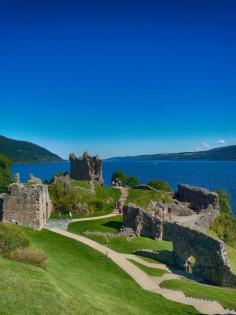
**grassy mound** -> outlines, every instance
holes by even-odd
[[[157,313],[161,315],[176,314],[182,315],[187,314],[198,314],[193,308],[169,301],[156,294],[148,292],[142,289],[127,275],[116,266],[111,260],[91,249],[75,241],[46,230],[39,231],[35,231],[25,228],[24,230],[33,246],[39,248],[45,252],[48,258],[48,264],[46,269],[43,269],[0,258],[1,274],[0,272],[1,314],[48,315],[61,314],[65,315],[74,314],[92,315],[113,314],[139,314],[145,315]]]
[[[161,269],[148,267],[142,264],[135,261],[136,260],[129,259],[130,263],[131,262],[146,273],[151,276],[159,277],[164,275],[164,274],[168,272],[166,271]]]
[[[148,190],[136,189],[129,189],[129,195],[128,193],[127,203],[131,203],[144,208],[147,208],[151,201],[162,201],[170,203],[172,202],[172,200],[169,193],[163,192],[156,192]]]
[[[185,280],[169,280],[161,282],[161,287],[167,288],[175,290],[181,290],[187,296],[212,300],[216,300],[217,301],[224,307],[230,309],[236,309],[236,289],[223,288],[200,284]]]
[[[29,248],[30,243],[28,239],[25,234],[19,226],[13,225],[0,223],[0,254],[4,257],[9,259],[31,264],[42,267],[46,267],[46,257],[43,251],[35,249]]]
[[[86,181],[78,181],[70,183],[70,188],[64,186],[63,183],[50,184],[49,189],[50,195],[52,199],[55,211],[50,218],[54,219],[58,218],[57,212],[60,212],[62,218],[69,218],[69,212],[72,212],[74,218],[105,215],[112,212],[115,207],[116,203],[120,197],[120,190],[110,187],[106,187],[95,184],[95,194],[90,192],[77,189],[78,185],[83,188],[88,188],[89,183]]]
[[[85,236],[111,248],[112,249],[122,253],[131,253],[138,250],[144,249],[163,250],[172,251],[172,245],[170,242],[162,241],[157,241],[149,238],[143,237],[136,237],[128,238],[123,236],[117,237],[110,237],[106,235],[101,235],[87,234]],[[93,221],[75,222],[68,225],[68,230],[76,234],[83,234],[87,232],[117,233],[122,225],[122,216],[116,216],[111,218],[94,220]]]

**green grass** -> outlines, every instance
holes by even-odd
[[[215,300],[219,302],[223,307],[231,309],[236,309],[236,289],[223,288],[204,285],[185,280],[168,280],[161,283],[161,287],[177,290],[181,290],[186,295],[192,297],[203,298],[211,300]]]
[[[90,235],[86,234],[86,236],[102,244],[107,246],[112,249],[122,253],[131,253],[135,251],[143,249],[164,250],[172,251],[172,243],[164,241],[157,241],[149,238],[143,237],[137,237],[127,238],[122,236],[120,237],[109,237],[101,235]],[[75,222],[68,225],[68,230],[76,234],[82,234],[87,231],[94,232],[94,231],[114,233],[118,233],[122,224],[122,217],[120,216],[109,218],[90,221],[80,222]]]
[[[81,181],[74,181],[70,182],[70,186],[73,187],[78,187],[78,186],[86,189],[90,189],[90,186],[89,181],[83,180],[79,180]]]
[[[132,203],[144,208],[147,208],[150,202],[153,201],[158,201],[162,200],[171,204],[172,200],[169,194],[164,192],[155,192],[147,190],[137,189],[129,189],[129,195],[128,193],[127,203]]]
[[[84,315],[123,314],[135,314],[145,315],[157,313],[165,315],[172,314],[198,314],[193,308],[169,301],[154,293],[151,293],[142,289],[126,274],[121,270],[108,258],[74,240],[58,235],[46,230],[39,231],[35,231],[28,229],[24,229],[27,235],[30,239],[33,247],[41,248],[46,254],[48,258],[47,268],[43,269],[28,265],[8,260],[0,257],[0,265],[1,269],[0,278],[0,287],[1,299],[0,314],[9,315],[15,314],[20,315],[55,315],[67,315],[80,314]]]
[[[236,249],[231,247],[227,246],[227,252],[231,267],[232,272],[236,273]]]
[[[148,267],[132,259],[129,259],[130,263],[131,262],[147,274],[151,276],[161,277],[162,276],[166,273],[167,273],[166,271],[161,269]]]

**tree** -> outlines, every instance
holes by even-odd
[[[137,177],[133,176],[127,176],[125,182],[126,185],[130,187],[133,187],[140,184],[139,179]]]
[[[111,182],[115,182],[119,181],[125,186],[133,187],[139,184],[140,183],[138,178],[134,176],[129,176],[124,173],[125,172],[120,171],[116,171],[112,176]]]
[[[157,190],[169,192],[173,191],[172,190],[172,189],[168,182],[163,180],[150,180],[147,184],[153,188]]]
[[[12,182],[11,169],[12,164],[11,160],[6,157],[7,156],[0,155],[0,193],[6,192],[9,185]]]
[[[124,172],[120,171],[117,171],[113,173],[112,177],[111,182],[117,182],[117,180],[121,181],[124,185],[125,183],[125,181],[127,176]]]

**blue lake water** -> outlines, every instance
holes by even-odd
[[[136,162],[131,161],[113,162],[104,161],[103,166],[103,174],[105,182],[105,185],[110,185],[110,179],[114,171],[119,170],[123,171],[129,175],[137,176],[143,184],[144,183],[151,179],[162,179],[168,181],[175,190],[179,183],[184,183],[204,187],[213,190],[220,188],[224,189],[232,195],[232,203],[235,215],[236,213],[236,161],[209,161],[160,161],[152,162],[148,161]],[[13,166],[13,173],[20,172],[22,181],[26,181],[30,173],[44,180],[49,180],[53,174],[63,171],[69,171],[70,166],[69,162],[63,162],[59,163],[35,164],[18,164]]]

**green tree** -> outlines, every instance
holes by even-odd
[[[9,184],[12,182],[11,169],[12,164],[11,160],[6,157],[7,156],[0,155],[0,193],[5,192],[6,192],[7,189]]]
[[[125,182],[126,185],[130,187],[133,187],[140,184],[139,179],[137,177],[133,176],[127,176]]]
[[[117,171],[113,173],[112,177],[111,182],[117,182],[115,181],[119,180],[124,184],[126,180],[127,175],[123,172],[121,171]]]
[[[172,190],[172,189],[167,181],[161,180],[150,180],[147,184],[157,190],[169,192],[173,191]]]
[[[123,185],[131,187],[133,187],[139,184],[140,183],[138,178],[134,176],[129,176],[124,173],[125,172],[120,171],[116,171],[112,176],[111,182],[116,182],[117,180],[121,181]]]

